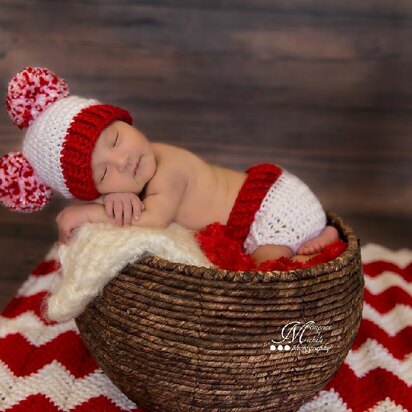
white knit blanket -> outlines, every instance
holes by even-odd
[[[47,300],[47,317],[51,320],[61,322],[70,320],[82,313],[86,306],[121,269],[128,263],[136,261],[146,255],[151,255],[166,259],[173,262],[206,267],[214,267],[203,254],[194,237],[194,232],[186,229],[176,224],[171,224],[168,228],[160,229],[133,227],[120,227],[107,223],[89,223],[82,226],[68,245],[61,245],[58,251],[59,258],[62,268],[61,275],[56,277],[51,289],[51,294]]]

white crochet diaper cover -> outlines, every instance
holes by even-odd
[[[283,170],[281,175],[270,188],[266,194],[261,204],[259,209],[256,213],[248,235],[244,242],[245,251],[249,254],[253,253],[258,246],[269,244],[289,246],[295,254],[302,244],[311,239],[319,235],[326,225],[326,215],[319,201],[306,184],[292,174],[285,170]]]

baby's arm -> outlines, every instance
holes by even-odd
[[[175,218],[181,201],[182,190],[175,186],[171,190],[164,193],[154,193],[145,197],[143,212],[138,220],[133,219],[131,224],[144,227],[155,227],[159,228],[168,226]],[[59,232],[59,241],[66,243],[69,241],[73,230],[85,223],[109,222],[113,224],[113,218],[110,218],[106,213],[104,205],[96,203],[90,203],[88,204],[74,204],[69,206],[64,209],[57,215],[56,220]]]
[[[150,227],[161,228],[166,227],[175,220],[183,201],[188,182],[188,178],[186,174],[181,171],[180,162],[176,167],[175,162],[161,170],[162,179],[158,178],[149,189],[144,200],[144,208],[139,219],[132,221],[132,225],[144,227]]]
[[[163,228],[166,227],[175,220],[180,202],[180,198],[176,194],[155,193],[146,197],[144,201],[145,206],[138,220],[133,220],[132,224],[143,227]]]

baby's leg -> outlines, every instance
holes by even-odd
[[[324,247],[338,240],[339,236],[338,232],[336,228],[332,226],[326,226],[320,234],[316,237],[306,242],[298,249],[297,254],[302,255],[308,255],[317,253],[321,252]]]
[[[283,257],[291,258],[293,255],[293,251],[289,247],[277,245],[268,244],[259,246],[251,255],[258,264],[270,260],[274,260]]]

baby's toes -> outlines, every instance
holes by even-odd
[[[315,254],[316,252],[316,245],[310,245],[312,246],[308,249],[310,249],[310,253],[308,254]]]
[[[313,249],[313,253],[320,253],[322,250],[322,245],[319,243],[318,243],[314,245]]]

